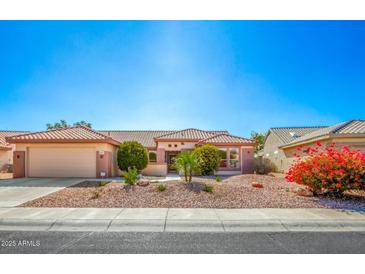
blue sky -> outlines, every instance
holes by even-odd
[[[248,136],[252,130],[262,132],[271,127],[327,125],[350,119],[365,119],[365,21],[76,21],[0,21],[0,129],[25,130],[44,130],[45,124],[63,119],[71,123],[80,120],[91,122],[96,129],[181,129],[191,127],[206,129],[228,129],[232,134]]]

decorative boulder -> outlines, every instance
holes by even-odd
[[[252,187],[259,188],[263,188],[264,187],[262,183],[256,182],[252,182],[251,185]]]
[[[296,193],[298,196],[309,197],[313,197],[313,192],[308,189],[302,188],[301,188],[297,190]]]
[[[150,181],[148,180],[139,180],[137,183],[138,186],[145,187],[149,185],[150,183]]]

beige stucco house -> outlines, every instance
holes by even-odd
[[[318,141],[325,145],[335,142],[337,147],[344,145],[348,146],[354,149],[359,149],[365,151],[365,120],[352,120],[330,126],[302,127],[294,127],[272,128],[269,131],[266,137],[262,156],[265,158],[270,160],[276,167],[279,172],[286,172],[295,159],[294,154],[298,153],[297,148],[300,146],[313,146]]]
[[[231,135],[226,131],[208,131],[196,129],[188,129],[177,131],[134,131],[108,130],[98,131],[82,126],[64,128],[23,134],[6,138],[7,142],[16,146],[13,153],[14,177],[108,177],[120,175],[116,161],[116,153],[120,143],[133,140],[142,144],[149,151],[149,165],[141,172],[146,175],[163,176],[174,171],[172,164],[176,156],[182,151],[189,151],[202,144],[213,144],[221,150],[222,159],[217,174],[228,175],[234,174],[251,173],[253,166],[253,153],[255,144],[253,140]]]

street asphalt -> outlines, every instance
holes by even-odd
[[[1,244],[0,253],[30,253],[34,254],[49,253],[119,253],[163,253],[185,253],[189,254],[208,253],[220,253],[237,254],[248,253],[252,254],[271,253],[352,253],[365,253],[365,232],[233,232],[229,233],[213,232],[51,232],[29,231],[0,231]]]

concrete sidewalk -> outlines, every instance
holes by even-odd
[[[206,209],[162,208],[0,208],[0,230],[15,231],[25,230],[30,231],[95,231],[164,232],[225,232],[261,232],[314,231],[365,231],[365,212],[358,212],[343,210],[311,208],[305,209]]]

